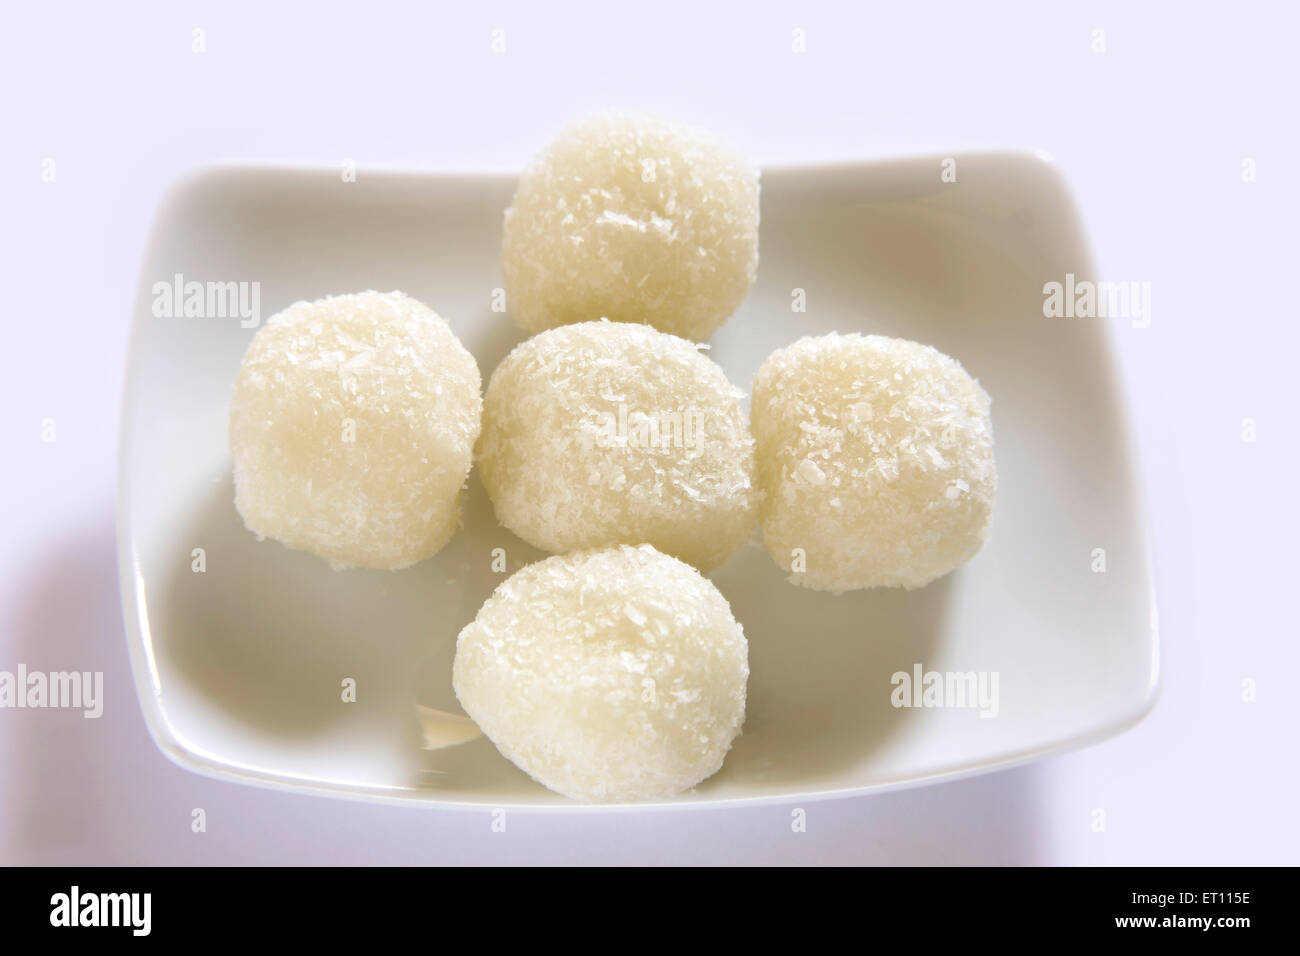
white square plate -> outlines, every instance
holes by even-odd
[[[805,799],[901,787],[1002,767],[1099,740],[1137,722],[1154,702],[1157,638],[1146,540],[1110,349],[1111,319],[1045,319],[1043,283],[1093,277],[1092,263],[1070,193],[1054,168],[1033,155],[996,153],[959,157],[959,182],[941,182],[939,157],[765,171],[759,280],[747,302],[713,339],[711,356],[745,389],[765,355],[805,334],[860,330],[917,339],[958,358],[992,395],[1000,484],[991,540],[969,565],[923,590],[823,594],[791,586],[757,543],[712,575],[749,636],[752,671],[745,728],[719,774],[663,806]],[[491,549],[505,548],[511,572],[542,555],[497,526],[476,472],[469,477],[464,528],[438,557],[401,572],[331,571],[322,560],[253,538],[235,512],[225,431],[231,385],[253,330],[234,318],[155,317],[154,282],[258,282],[263,319],[293,301],[349,291],[402,289],[445,316],[487,375],[523,334],[492,308],[503,210],[514,188],[511,176],[362,171],[349,183],[334,169],[225,165],[192,175],[172,189],[158,214],[141,275],[123,410],[119,500],[119,545],[124,607],[136,685],[150,731],[166,755],[193,771],[267,786],[439,806],[574,806],[519,772],[485,739],[425,750],[415,704],[459,714],[450,679],[455,638],[502,577],[491,569]],[[998,714],[891,706],[891,674],[927,670],[998,674]],[[356,681],[356,703],[341,701],[346,678]],[[795,289],[805,290],[806,312],[792,310]],[[1097,548],[1105,549],[1106,571],[1093,571]]]

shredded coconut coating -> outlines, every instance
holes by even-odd
[[[518,345],[491,375],[485,399],[484,427],[477,454],[481,478],[501,523],[530,544],[555,553],[619,544],[649,543],[706,571],[722,563],[750,536],[759,512],[752,440],[742,402],[744,396],[693,343],[646,326],[602,321],[570,325],[544,332]]]
[[[459,523],[459,495],[468,475],[481,418],[480,375],[475,361],[442,318],[420,302],[403,294],[367,292],[293,304],[267,321],[249,345],[235,383],[228,425],[238,510],[249,530],[327,559],[333,567],[402,568],[432,556],[449,541]]]
[[[820,337],[806,337],[772,354],[759,369],[753,385],[752,420],[758,447],[758,481],[765,494],[761,515],[762,538],[775,561],[788,572],[792,583],[820,590],[835,591],[884,586],[921,587],[961,565],[977,552],[988,536],[996,488],[989,396],[958,362],[929,346],[885,336],[835,333]],[[806,570],[795,569],[794,548],[804,551]]]
[[[744,720],[748,670],[747,639],[717,587],[689,566],[644,545],[583,552],[549,558],[524,568],[503,582],[458,637],[452,684],[463,707],[505,757],[548,788],[582,802],[622,802],[665,798],[689,789],[718,770]]]
[[[649,324],[663,331],[699,341],[707,339],[741,305],[754,281],[758,263],[759,173],[753,164],[706,133],[648,115],[604,111],[569,126],[522,174],[513,202],[505,214],[502,262],[509,311],[519,325],[531,332],[596,318]]]

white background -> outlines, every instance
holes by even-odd
[[[1295,6],[1282,3],[1198,7],[1188,4],[745,4],[729,14],[702,3],[601,4],[560,13],[554,5],[367,3],[26,3],[8,8],[0,48],[4,364],[0,377],[5,527],[0,543],[0,668],[103,670],[108,705],[98,722],[67,711],[0,710],[0,863],[732,862],[737,863],[1300,863],[1296,818],[1296,509],[1297,185]],[[134,700],[120,617],[114,553],[115,448],[127,329],[144,240],[161,190],[190,165],[228,158],[395,165],[445,169],[518,168],[568,117],[598,105],[646,106],[716,130],[764,163],[1020,146],[1050,153],[1074,185],[1104,278],[1152,282],[1152,326],[1114,325],[1139,446],[1155,547],[1162,626],[1162,700],[1139,728],[1093,749],[969,781],[877,797],[808,804],[807,833],[792,833],[789,807],[634,814],[512,814],[505,833],[491,833],[489,815],[383,807],[262,791],[200,778],[172,766],[151,744]],[[206,809],[207,833],[190,832],[192,808]],[[492,29],[505,29],[507,53],[491,53]],[[206,29],[206,53],[192,53],[192,29]],[[807,53],[791,52],[793,29],[806,30]],[[45,418],[57,421],[57,442],[39,440]],[[1243,159],[1256,160],[1258,182],[1242,182]],[[1242,702],[1243,679],[1256,680],[1258,701]],[[53,158],[58,180],[42,183],[43,160]],[[1105,29],[1106,52],[1093,53],[1094,29]],[[1258,440],[1241,439],[1249,417]]]

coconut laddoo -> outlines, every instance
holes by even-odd
[[[593,802],[622,802],[669,797],[696,785],[719,769],[744,720],[749,653],[743,631],[717,588],[691,567],[644,544],[555,556],[525,567],[501,583],[457,640],[452,686],[463,707],[504,756],[543,785],[574,799]]]
[[[881,335],[835,334],[804,338],[770,355],[754,380],[751,413],[757,448],[759,484],[764,493],[760,521],[765,547],[796,585],[831,591],[887,586],[919,588],[959,566],[975,554],[988,536],[996,486],[989,396],[958,362],[929,346]]]
[[[502,260],[508,310],[519,325],[530,332],[597,318],[648,324],[660,330],[698,341],[706,340],[742,303],[754,281],[758,262],[759,174],[756,166],[706,133],[650,115],[605,111],[568,126],[526,169],[505,215]]]
[[[366,292],[295,303],[271,318],[255,335],[242,360],[230,407],[229,434],[238,511],[251,531],[324,558],[334,567],[402,568],[434,555],[449,541],[459,522],[459,495],[470,468],[481,417],[480,373],[475,361],[441,317],[420,302],[403,294]]]
[[[742,404],[743,395],[693,343],[642,325],[601,321],[570,325],[546,331],[518,345],[492,374],[485,395],[483,431],[477,453],[480,475],[501,523],[530,544],[555,553],[620,544],[647,544],[707,571],[720,564],[749,537],[757,518],[758,497],[754,473],[754,445]]]

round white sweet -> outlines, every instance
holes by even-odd
[[[743,723],[748,673],[747,642],[727,603],[714,585],[689,566],[643,544],[553,557],[523,568],[501,584],[458,638],[452,676],[455,692],[465,710],[507,758],[546,787],[578,800],[609,803],[659,799],[687,790],[717,771]]]
[[[485,396],[483,433],[477,453],[481,478],[502,524],[534,546],[556,553],[610,545],[647,543],[705,570],[718,566],[750,536],[758,515],[752,439],[742,404],[743,395],[693,343],[642,325],[602,321],[569,325],[542,333],[518,345],[492,374]]]
[[[524,172],[505,218],[502,260],[508,309],[520,326],[534,332],[568,323],[598,319],[641,323],[697,341],[705,340],[740,306],[754,281],[758,262],[759,176],[756,166],[706,133],[647,115],[608,112],[590,116],[567,128]]]
[[[447,543],[459,523],[459,495],[468,475],[481,418],[480,375],[475,361],[438,314],[402,293],[365,292],[293,304],[270,319],[255,335],[242,361],[231,402],[229,430],[238,511],[251,531],[327,559],[333,567],[401,568],[430,557]]]
[[[795,584],[832,591],[883,586],[920,587],[961,565],[976,553],[988,536],[996,487],[990,398],[958,362],[927,345],[876,335],[829,335],[801,340],[768,356],[754,380],[751,415],[757,444],[759,482],[765,496],[761,511],[762,535],[769,552]]]

